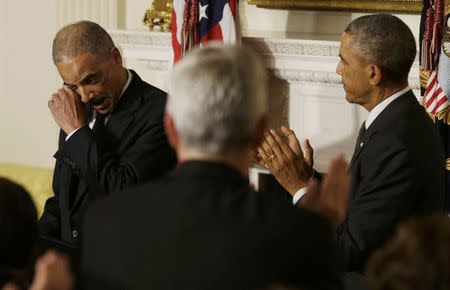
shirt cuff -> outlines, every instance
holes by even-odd
[[[82,127],[78,128],[73,131],[66,136],[65,141],[69,141],[67,140],[77,131],[81,128]]]
[[[294,194],[293,199],[293,203],[294,205],[298,203],[297,202],[307,193],[307,187],[304,187],[300,189]]]

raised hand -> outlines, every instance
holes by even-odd
[[[287,127],[283,126],[282,125],[281,130],[288,140],[288,143],[292,150],[298,155],[303,156],[310,167],[312,168],[314,164],[313,155],[313,149],[310,144],[309,140],[307,139],[304,140],[304,153],[298,139],[294,131],[287,128]]]
[[[53,251],[48,251],[43,256],[38,259],[35,265],[35,275],[33,280],[28,290],[69,290],[73,289],[74,285],[74,278],[72,273],[71,273],[68,259],[64,256]]]
[[[313,173],[312,167],[308,164],[303,156],[303,151],[294,133],[286,128],[285,128],[283,133],[287,136],[289,141],[287,143],[275,130],[271,129],[267,134],[265,139],[257,149],[259,157],[259,164],[269,169],[280,184],[292,195],[293,195],[301,188],[306,186]],[[310,160],[312,160],[312,148],[307,150],[311,151]]]
[[[339,156],[331,161],[328,170],[328,172],[323,179],[320,186],[316,180],[311,180],[308,185],[308,191],[301,199],[298,205],[308,208],[328,218],[333,226],[337,227],[344,221],[346,214],[349,195],[351,178],[347,170],[348,164],[343,156]]]
[[[67,134],[68,134],[77,129],[86,125],[87,123],[87,115],[86,111],[85,106],[81,100],[80,96],[75,92],[64,86],[55,93],[53,94],[51,98],[48,102],[48,106],[51,112],[54,119],[60,128]]]

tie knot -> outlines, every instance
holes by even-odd
[[[96,113],[95,120],[93,128],[93,131],[96,132],[100,131],[101,129],[105,127],[105,121],[106,115],[100,114],[101,113]]]
[[[366,131],[365,121],[364,121],[361,126],[360,130],[359,135],[364,134]]]

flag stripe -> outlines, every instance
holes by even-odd
[[[197,45],[203,46],[209,41],[220,41],[228,44],[232,44],[238,42],[239,29],[236,19],[238,4],[237,0],[173,0],[172,29],[172,48],[174,62],[178,61],[185,53]]]

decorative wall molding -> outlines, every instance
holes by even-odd
[[[135,46],[158,47],[166,49],[170,48],[171,44],[171,37],[170,33],[160,32],[138,31],[116,30],[109,30],[115,42],[120,45]]]
[[[339,43],[332,41],[326,41],[302,39],[280,39],[272,38],[250,37],[244,37],[242,42],[254,48],[261,54],[284,55],[311,56],[322,56],[320,57],[333,56],[338,57],[339,53]]]
[[[339,42],[326,40],[292,39],[253,37],[245,37],[241,40],[244,44],[252,48],[262,55],[268,67],[273,69],[278,76],[289,82],[301,82],[316,83],[341,84],[340,77],[334,72],[339,59]],[[161,32],[133,31],[116,30],[109,31],[117,45],[122,48],[125,58],[140,60],[148,64],[152,69],[166,71],[169,67],[169,62],[171,47],[171,33]],[[409,79],[411,86],[414,90],[419,90],[418,61],[414,63]]]

